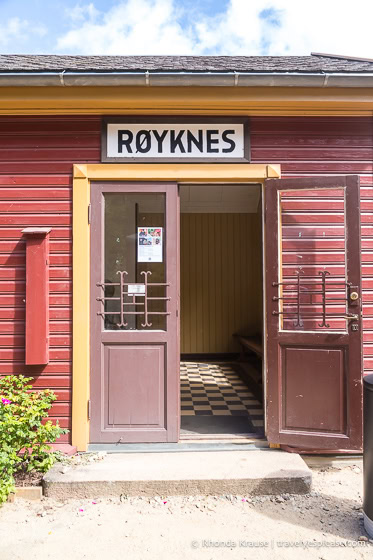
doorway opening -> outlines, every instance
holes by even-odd
[[[181,439],[215,439],[264,438],[263,389],[262,361],[263,351],[263,264],[261,184],[182,184],[180,188],[180,308],[180,336],[181,358],[180,370],[181,404]]]

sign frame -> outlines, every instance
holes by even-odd
[[[133,116],[123,117],[124,116],[112,117],[102,117],[101,147],[101,162],[106,163],[142,163],[146,162],[151,163],[216,163],[220,164],[229,163],[250,163],[251,159],[250,154],[250,140],[249,117],[225,116],[210,117],[186,116]],[[243,124],[243,138],[244,150],[243,157],[222,157],[216,156],[196,158],[192,156],[176,157],[159,156],[159,157],[150,156],[132,157],[128,156],[118,157],[107,156],[107,136],[108,124],[126,124],[130,125],[139,124],[155,124],[186,125],[197,124],[206,125]]]

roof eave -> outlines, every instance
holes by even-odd
[[[310,87],[321,88],[325,87],[346,88],[365,88],[373,87],[373,73],[317,73],[273,72],[150,72],[145,70],[133,72],[75,72],[71,71],[51,72],[0,72],[0,87],[111,87],[115,86],[136,87],[142,86],[163,87]]]

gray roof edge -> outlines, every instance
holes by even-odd
[[[179,72],[130,71],[120,72],[96,72],[63,71],[59,72],[0,72],[0,87],[70,87],[121,86],[132,87],[136,86],[173,87],[203,86],[210,87],[332,87],[373,87],[373,73],[333,72],[308,73],[298,72],[190,72],[183,71]]]

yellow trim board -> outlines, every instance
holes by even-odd
[[[289,116],[295,115],[324,116],[330,115],[341,116],[355,115],[366,116],[373,115],[373,88],[338,88],[258,87],[149,87],[90,87],[1,87],[0,115],[18,115],[109,114],[173,114],[234,115]]]
[[[166,182],[186,182],[263,183],[266,178],[280,177],[280,165],[260,164],[171,164],[75,164],[73,170],[73,362],[72,443],[80,451],[86,451],[89,443],[88,401],[90,397],[90,227],[88,221],[88,208],[90,201],[91,180],[132,182],[139,181]]]
[[[280,176],[280,165],[254,164],[176,164],[170,163],[166,164],[148,163],[143,164],[129,163],[125,164],[104,164],[74,165],[74,178],[86,178],[90,180],[107,180],[142,181],[217,182],[261,182],[267,178]]]
[[[90,276],[90,232],[88,222],[88,207],[90,200],[90,186],[88,177],[74,177],[73,184],[73,286],[73,356],[72,360],[73,380],[72,409],[72,441],[79,451],[85,451],[89,440],[88,408],[89,390],[89,358],[90,336],[89,326],[90,322],[89,300],[90,296],[89,284]]]

